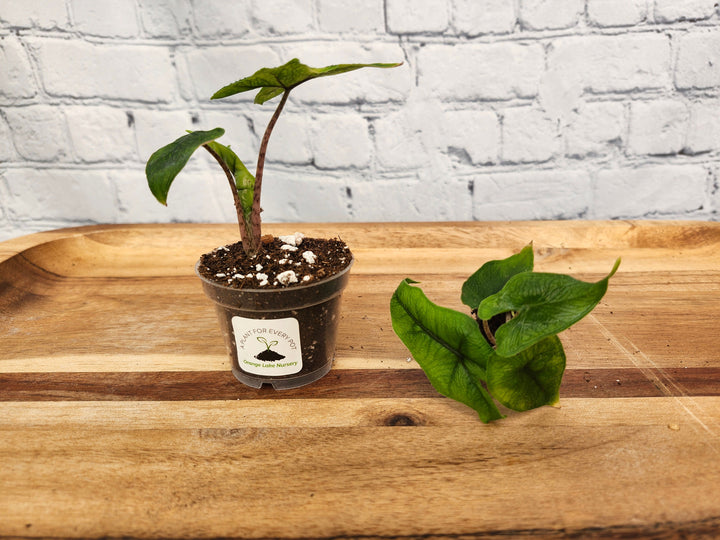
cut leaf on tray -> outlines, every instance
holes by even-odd
[[[524,411],[546,405],[554,405],[559,399],[559,389],[566,363],[566,359],[562,345],[557,336],[550,336],[512,357],[502,357],[496,354],[489,361],[487,371],[487,386],[492,395],[505,406],[516,411]]]
[[[391,300],[391,310],[394,330],[408,348],[415,359],[425,372],[433,386],[441,394],[466,404],[476,410],[484,422],[500,418],[500,413],[480,381],[484,379],[488,358],[494,353],[480,333],[476,321],[469,316],[432,303],[419,288],[412,285],[412,281],[407,279],[400,283]]]
[[[594,308],[606,292],[610,278],[616,273],[620,263],[619,259],[606,277],[595,283],[587,283],[565,275],[533,272],[534,257],[531,244],[507,259],[487,262],[462,285],[461,301],[476,314],[477,319],[456,311],[433,304],[411,278],[407,278],[400,283],[391,300],[390,307],[393,329],[426,374],[430,382],[441,394],[466,404],[477,411],[481,420],[486,423],[503,417],[492,398],[512,410],[523,411],[557,403],[566,361],[562,343],[556,334],[580,320]],[[494,321],[492,329],[488,321],[498,315],[501,322]]]
[[[504,260],[488,261],[466,280],[462,287],[461,301],[472,309],[476,309],[483,299],[500,291],[508,280],[516,274],[533,270],[534,257],[531,243],[518,253]]]
[[[609,280],[615,273],[620,263],[619,258],[610,273],[603,279],[595,283],[584,282],[563,274],[540,273],[528,272],[515,275],[509,280],[501,291],[483,300],[478,307],[477,315],[479,319],[488,320],[497,314],[511,312],[516,314],[510,321],[502,325],[495,334],[497,345],[496,351],[499,355],[509,357],[517,354],[548,336],[556,334],[568,328],[590,313],[604,295],[607,289]]]

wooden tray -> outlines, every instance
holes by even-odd
[[[720,534],[720,224],[685,222],[533,222],[521,223],[267,225],[267,232],[343,237],[357,258],[344,298],[336,361],[330,374],[313,385],[285,392],[244,387],[232,376],[211,303],[204,296],[192,267],[201,253],[238,238],[231,225],[95,226],[36,234],[0,244],[0,537],[288,537],[292,538],[399,537],[687,537]],[[561,335],[569,359],[558,408],[545,407],[484,426],[473,411],[436,393],[391,330],[388,299],[402,278],[416,278],[432,301],[461,310],[460,285],[484,261],[508,256],[532,240],[536,249],[536,268],[593,280],[607,274],[618,255],[624,260],[604,300],[587,318]]]

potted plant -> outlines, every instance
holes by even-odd
[[[567,275],[533,272],[534,258],[532,244],[505,260],[487,262],[463,283],[460,300],[471,309],[470,315],[436,305],[429,300],[413,280],[403,279],[392,297],[390,306],[393,329],[425,372],[433,386],[442,394],[472,407],[486,423],[503,417],[492,397],[508,408],[519,412],[546,405],[553,405],[559,400],[559,389],[565,367],[565,353],[557,334],[573,325],[593,310],[606,292],[610,278],[616,273],[620,263],[619,258],[608,275],[596,283],[582,282]]]
[[[293,88],[310,80],[348,72],[367,67],[385,68],[396,67],[401,63],[341,64],[314,69],[294,59],[279,67],[264,68],[217,91],[210,99],[219,99],[249,91],[258,90],[253,102],[262,104],[279,96],[279,102],[262,137],[254,176],[230,148],[216,141],[225,131],[220,127],[207,131],[191,131],[153,153],[146,164],[146,175],[151,192],[161,204],[166,204],[170,187],[193,153],[201,147],[209,152],[225,173],[233,197],[240,233],[240,241],[202,255],[195,267],[206,294],[214,301],[232,364],[232,372],[242,382],[257,389],[267,383],[278,389],[293,388],[313,382],[329,372],[333,360],[341,294],[347,282],[353,256],[347,245],[339,239],[306,238],[299,233],[276,237],[261,234],[261,192],[266,154],[270,136]]]

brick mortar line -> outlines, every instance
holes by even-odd
[[[137,36],[123,37],[88,34],[78,30],[55,29],[51,30],[6,26],[0,28],[0,37],[15,36],[22,38],[65,40],[79,39],[84,42],[97,45],[110,44],[134,44],[138,46],[161,47],[202,47],[256,46],[263,45],[284,47],[293,43],[322,42],[354,42],[360,44],[377,44],[380,37],[382,44],[395,44],[399,37],[413,43],[459,45],[492,45],[500,43],[524,43],[576,37],[621,37],[663,34],[671,32],[687,35],[692,33],[709,34],[720,30],[720,17],[712,20],[682,21],[671,23],[646,23],[637,25],[597,27],[593,26],[543,30],[525,30],[503,33],[488,33],[470,37],[459,33],[414,32],[400,33],[379,32],[373,33],[352,33],[347,40],[331,32],[325,32],[271,36],[254,36],[205,38],[193,34],[170,37]]]

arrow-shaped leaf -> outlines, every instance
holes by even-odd
[[[195,131],[181,137],[153,153],[147,162],[145,171],[150,190],[159,202],[166,205],[169,190],[176,176],[183,168],[193,153],[201,146],[222,136],[225,132],[223,128],[216,128],[209,131]]]
[[[365,67],[390,68],[399,66],[401,63],[340,64],[327,66],[322,68],[313,68],[301,63],[298,59],[294,59],[281,66],[270,68],[262,68],[252,75],[230,84],[220,89],[211,98],[218,99],[253,90],[260,89],[254,100],[255,103],[261,104],[304,82],[320,77],[335,75],[352,71]]]
[[[497,354],[504,357],[514,356],[534,344],[551,335],[556,334],[570,327],[590,312],[605,294],[609,280],[616,272],[620,263],[618,259],[609,275],[595,283],[583,282],[566,275],[558,274],[526,272],[518,274],[509,279],[501,291],[484,299],[479,305],[477,315],[480,319],[488,320],[498,313],[516,312],[516,316],[498,328],[495,334]]]
[[[487,381],[488,389],[496,399],[508,408],[518,411],[524,411],[545,405],[554,405],[559,400],[559,390],[566,363],[566,359],[562,345],[558,337],[554,335],[542,340],[512,357],[506,358],[495,354],[489,360],[487,370]]]
[[[482,300],[491,295],[499,292],[511,277],[521,272],[532,271],[534,259],[532,244],[523,248],[520,252],[502,260],[488,261],[466,280],[462,287],[461,301],[472,309],[476,309]]]
[[[488,358],[493,355],[492,349],[481,335],[476,322],[470,316],[433,304],[419,288],[411,285],[412,281],[407,278],[400,283],[391,300],[391,312],[393,329],[425,372],[434,388],[442,394],[465,404],[476,410],[484,423],[503,417],[482,385],[479,380],[484,378]]]

